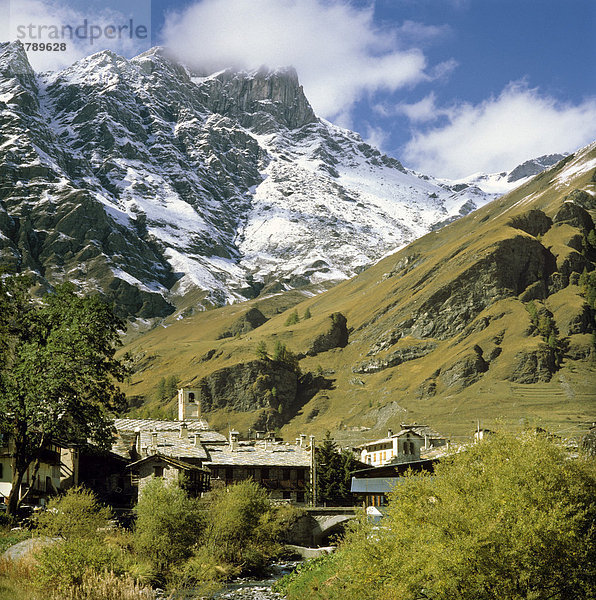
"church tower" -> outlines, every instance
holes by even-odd
[[[200,412],[199,389],[182,388],[178,390],[178,421],[197,420],[201,417]]]

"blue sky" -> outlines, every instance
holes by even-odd
[[[152,43],[169,45],[182,60],[205,72],[228,67],[253,68],[265,63],[272,67],[293,64],[317,113],[335,123],[358,131],[363,137],[417,170],[443,177],[460,177],[478,171],[492,172],[510,169],[526,159],[544,154],[571,151],[596,139],[596,0],[186,0],[86,0],[19,0],[19,7],[27,7],[39,18],[43,5],[62,18],[104,13],[108,6],[141,20],[150,18]],[[136,46],[122,42],[115,50],[129,55],[149,44],[148,40]],[[67,54],[62,61],[78,58],[75,52]],[[39,67],[52,68],[63,65],[43,64]],[[91,50],[78,47],[79,54]],[[101,49],[97,42],[91,51]]]

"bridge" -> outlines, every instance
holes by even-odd
[[[328,545],[331,537],[343,533],[347,522],[355,518],[360,510],[360,507],[310,507],[305,509],[305,514],[299,518],[292,531],[290,536],[293,544],[305,546],[321,546]]]

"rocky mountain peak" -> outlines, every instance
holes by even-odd
[[[508,182],[515,182],[528,177],[533,176],[538,174],[547,168],[554,165],[566,156],[562,154],[550,154],[526,161],[518,166],[509,173],[507,179]]]
[[[243,126],[255,128],[258,133],[271,133],[280,125],[289,129],[297,129],[307,124],[316,122],[317,118],[300,85],[296,71],[291,67],[282,69],[270,70],[265,66],[253,71],[237,71],[229,69],[208,77],[195,79],[200,86],[204,104],[214,112],[238,119]]]
[[[465,214],[487,201],[478,191],[455,191],[405,169],[401,163],[365,143],[360,136],[316,117],[292,68],[198,74],[177,62],[162,48],[154,48],[130,60],[108,51],[93,54],[56,73],[34,75],[21,44],[0,44],[0,125],[5,141],[0,148],[0,261],[34,273],[45,288],[68,278],[87,290],[97,290],[116,302],[123,314],[153,318],[192,305],[195,310],[245,299],[260,293],[307,286],[323,289],[354,274],[436,226]]]

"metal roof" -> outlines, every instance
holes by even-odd
[[[368,493],[373,494],[388,493],[392,491],[394,487],[399,481],[400,477],[365,478],[360,478],[352,477],[351,488],[351,493]]]

